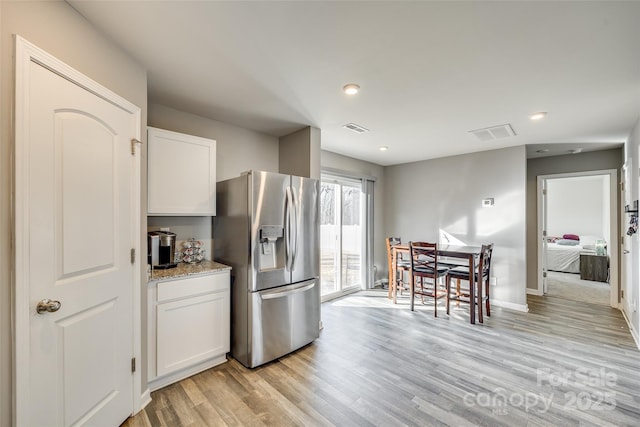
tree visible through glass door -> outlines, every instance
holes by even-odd
[[[321,235],[321,292],[323,296],[339,293],[350,288],[359,288],[362,282],[363,218],[362,205],[362,192],[360,182],[352,180],[341,180],[332,178],[321,181],[320,203]]]

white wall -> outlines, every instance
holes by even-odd
[[[493,242],[495,246],[492,267],[493,273],[497,278],[497,286],[492,289],[492,300],[526,310],[525,217],[526,153],[524,146],[520,146],[387,167],[385,171],[385,234],[401,237],[405,241],[413,240],[438,241],[442,230],[465,244],[476,245]],[[485,198],[494,198],[495,206],[482,208],[481,201]]]
[[[1,48],[0,67],[1,77],[0,84],[2,95],[0,101],[0,235],[4,236],[0,240],[0,426],[12,426],[11,367],[11,356],[13,351],[10,334],[11,328],[10,316],[11,310],[11,238],[12,233],[11,212],[12,173],[11,154],[13,145],[12,132],[13,73],[13,34],[18,34],[141,108],[143,127],[146,122],[147,106],[147,87],[146,72],[137,62],[99,33],[66,3],[59,1],[0,1],[0,36]],[[142,200],[146,200],[146,181],[142,181]],[[141,267],[141,278],[146,278],[146,271]],[[145,369],[142,380],[146,381]],[[141,309],[146,307],[145,299]],[[142,207],[146,212],[146,202]]]
[[[607,246],[611,241],[611,236],[610,232],[611,228],[611,194],[611,185],[609,176],[605,176],[602,182],[602,190],[603,198],[602,213],[603,235],[604,240],[607,242]]]
[[[571,234],[596,236],[609,242],[609,225],[608,221],[609,205],[609,176],[594,176],[547,179],[547,235],[560,237],[564,234]]]
[[[385,180],[385,169],[383,166],[360,160],[323,150],[321,153],[321,168],[329,168],[349,172],[358,175],[362,175],[377,178],[374,187],[374,250],[373,261],[377,272],[375,281],[386,277],[387,264],[384,225],[384,216]]]

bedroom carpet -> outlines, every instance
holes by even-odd
[[[565,273],[550,271],[548,273],[548,290],[547,295],[578,301],[605,305],[609,305],[610,301],[610,287],[609,283],[581,280],[579,274]]]

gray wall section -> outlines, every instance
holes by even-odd
[[[12,234],[11,215],[12,173],[11,154],[13,145],[12,134],[12,104],[15,91],[13,86],[14,70],[13,54],[14,46],[12,34],[18,34],[141,108],[141,122],[144,128],[147,109],[147,87],[146,72],[138,63],[100,34],[65,2],[26,2],[0,1],[1,82],[0,165],[0,233],[3,237],[0,241],[0,426],[12,426],[11,363],[12,348],[10,335],[11,290],[11,266],[12,252],[9,238]],[[146,180],[143,179],[142,200],[146,200]],[[142,308],[146,313],[146,288]],[[141,219],[142,231],[146,225],[143,215]],[[146,270],[140,270],[141,277],[146,278]],[[143,379],[146,383],[146,370],[143,370]],[[145,202],[142,206],[144,215],[147,206]],[[145,133],[141,128],[141,133],[146,141]],[[147,162],[143,156],[143,166]],[[146,176],[146,168],[141,172]]]
[[[640,314],[639,316],[640,305],[640,234],[637,233],[630,237],[624,236],[631,239],[631,253],[626,256],[629,257],[632,271],[631,283],[629,286],[629,295],[625,296],[627,300],[635,302],[635,310],[632,308],[629,315],[636,341],[640,343]],[[625,146],[623,157],[626,159],[631,158],[632,176],[634,178],[630,180],[628,189],[631,193],[631,201],[640,199],[640,184],[637,173],[640,169],[640,119],[634,127]],[[627,230],[630,217],[629,214],[624,214],[623,218],[625,222],[624,230]]]
[[[166,106],[155,104],[149,104],[149,126],[198,136],[216,140],[216,157],[217,181],[223,180],[239,176],[243,172],[253,169],[274,172],[278,172],[278,138],[265,134],[184,112]]]
[[[387,167],[385,171],[385,211],[384,228],[386,235],[400,236],[403,241],[417,240],[438,241],[442,230],[465,244],[477,245],[494,242],[493,274],[497,279],[497,286],[492,288],[492,300],[518,305],[524,310],[526,304],[525,241],[525,201],[526,155],[524,146],[520,146]],[[494,198],[495,204],[491,207],[481,207],[481,201],[485,198]]]
[[[322,168],[328,168],[354,174],[376,178],[374,186],[374,263],[377,273],[375,279],[376,280],[386,277],[386,273],[387,267],[384,226],[384,209],[385,187],[385,168],[386,167],[323,150],[321,152],[321,164]]]
[[[320,134],[320,129],[312,127],[307,127],[288,135],[279,138],[279,173],[288,174],[318,179],[320,178],[320,167],[321,163],[320,148],[321,139]]]
[[[279,138],[279,172],[283,174],[288,174],[305,177],[310,177],[309,160],[311,152],[309,143],[311,136],[311,128],[307,127],[293,133]]]
[[[619,178],[623,157],[622,148],[608,150],[531,159],[527,160],[527,185],[526,189],[527,197],[526,227],[527,239],[527,289],[537,289],[538,278],[537,267],[537,176],[544,175],[613,169],[617,169]],[[619,193],[617,206],[620,206]]]
[[[310,130],[310,164],[309,168],[310,174],[310,178],[316,179],[320,179],[322,155],[321,154],[321,131],[319,128],[311,127]]]

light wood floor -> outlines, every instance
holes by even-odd
[[[640,426],[640,354],[619,311],[604,306],[551,297],[528,297],[529,314],[494,307],[483,325],[469,325],[467,308],[456,309],[449,318],[439,309],[439,317],[434,319],[432,307],[417,305],[417,312],[410,312],[407,297],[400,298],[397,307],[389,303],[383,292],[368,291],[325,303],[322,307],[323,330],[320,339],[299,351],[260,368],[248,370],[234,360],[153,393],[151,402],[143,412],[125,422],[124,426],[322,426],[443,426]]]

